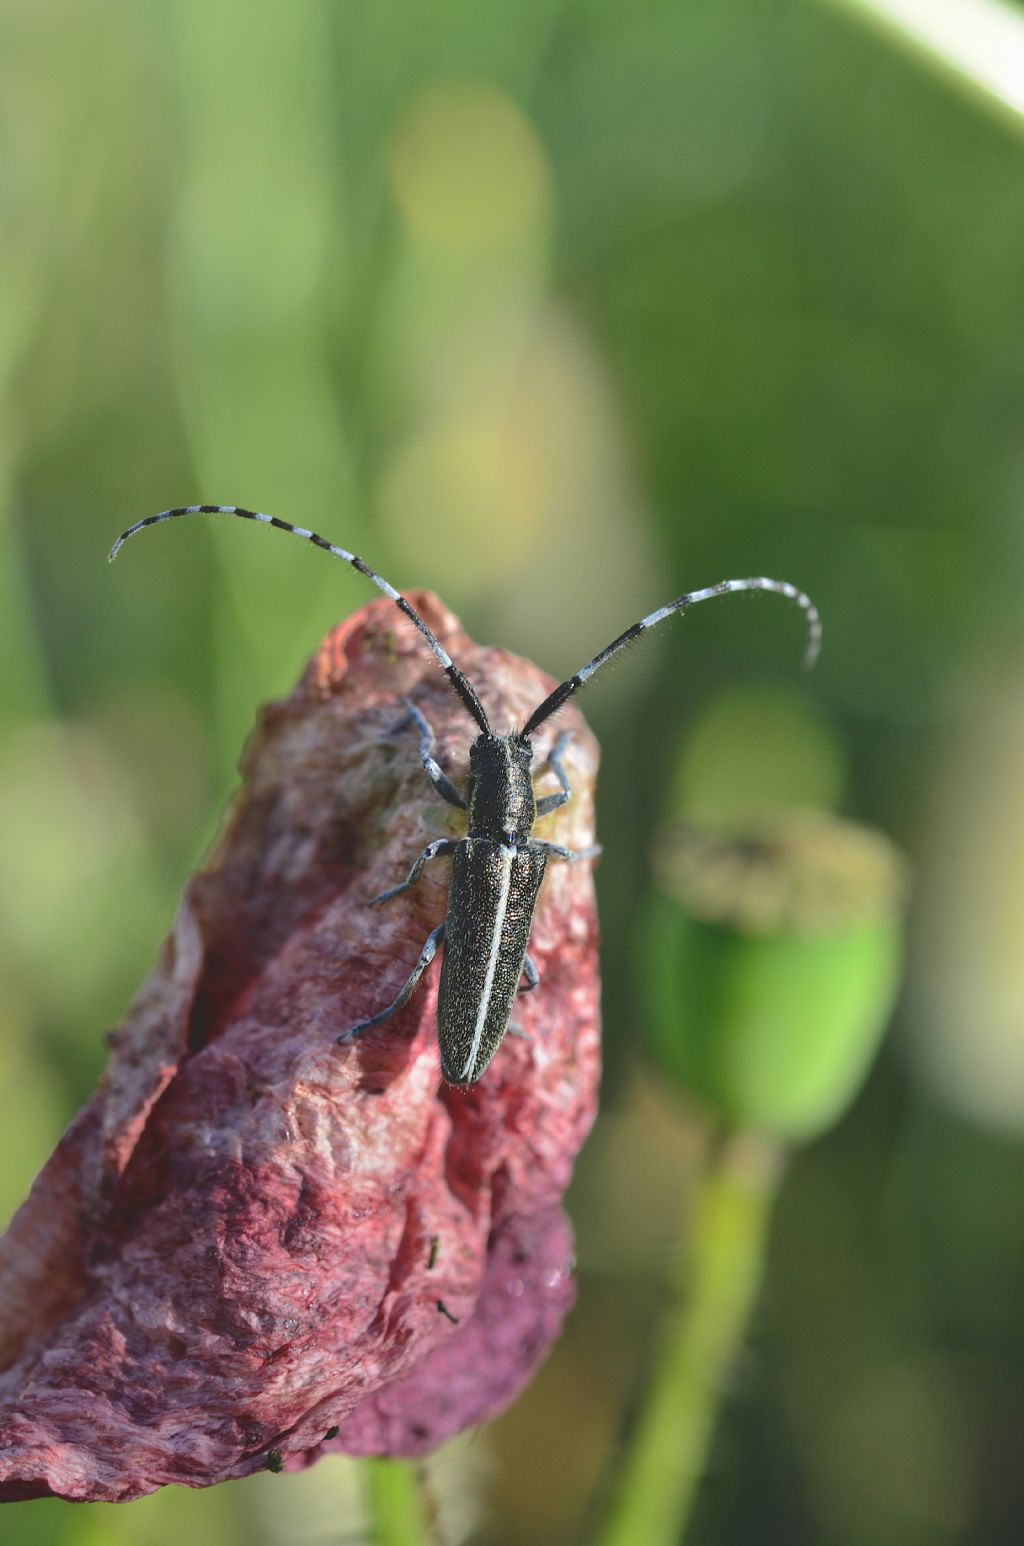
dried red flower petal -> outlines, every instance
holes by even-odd
[[[531,945],[543,985],[515,1011],[526,1037],[506,1039],[482,1081],[463,1091],[441,1085],[435,1034],[436,970],[429,973],[402,1015],[342,1048],[336,1035],[392,998],[444,907],[444,865],[394,904],[370,910],[365,903],[402,876],[427,838],[459,828],[423,777],[403,701],[411,692],[438,732],[437,759],[458,778],[474,729],[408,624],[385,602],[372,603],[329,635],[291,697],[264,709],[243,761],[243,787],[211,857],[189,886],[158,964],[111,1043],[110,1064],[90,1104],[74,1121],[0,1245],[0,1500],[53,1494],[79,1500],[129,1500],[170,1482],[202,1486],[264,1468],[273,1449],[293,1468],[332,1448],[358,1454],[415,1455],[505,1407],[548,1349],[573,1298],[570,1231],[559,1202],[595,1111],[599,1067],[596,923],[589,866],[552,864],[542,892]],[[521,723],[551,684],[530,664],[473,645],[434,597],[418,595],[416,605],[478,687],[493,722]],[[574,800],[547,823],[556,841],[589,844],[597,747],[574,709],[566,709]]]

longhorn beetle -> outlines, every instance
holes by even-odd
[[[543,699],[522,728],[495,735],[475,690],[407,599],[359,558],[307,529],[247,508],[203,504],[173,508],[140,520],[117,537],[108,557],[113,560],[125,542],[142,529],[181,516],[223,514],[272,526],[304,539],[355,568],[390,598],[418,629],[480,733],[471,745],[467,794],[465,800],[432,757],[433,735],[428,722],[411,703],[407,707],[420,739],[420,756],[425,774],[443,800],[467,813],[467,834],[463,839],[432,841],[416,859],[405,882],[376,897],[374,905],[393,899],[415,886],[427,862],[444,854],[452,857],[446,918],[429,936],[408,979],[391,1004],[337,1038],[341,1044],[388,1019],[408,1002],[422,975],[444,941],[437,1014],[442,1073],[449,1085],[468,1086],[480,1079],[505,1035],[521,978],[524,992],[536,987],[540,979],[527,950],[537,898],[549,859],[579,861],[595,857],[600,848],[575,851],[530,836],[535,821],[568,803],[572,793],[562,759],[568,736],[560,735],[546,761],[561,787],[557,793],[536,798],[531,782],[532,735],[629,642],[673,614],[712,597],[738,591],[772,591],[798,604],[805,614],[809,634],[804,665],[811,666],[820,648],[821,626],[817,610],[806,595],[787,582],[763,578],[734,579],[684,594],[635,623]]]

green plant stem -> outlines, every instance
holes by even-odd
[[[740,1344],[761,1279],[764,1247],[779,1171],[779,1151],[766,1140],[739,1135],[709,1151],[696,1187],[687,1251],[676,1303],[661,1328],[653,1377],[615,1485],[600,1546],[678,1546],[702,1474],[725,1379]]]
[[[416,1468],[404,1462],[385,1459],[370,1459],[364,1462],[371,1524],[371,1539],[375,1546],[424,1546],[430,1539],[421,1486]]]

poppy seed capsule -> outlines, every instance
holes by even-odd
[[[902,951],[900,918],[907,879],[904,864],[890,843],[879,834],[826,816],[788,815],[741,834],[672,830],[658,845],[655,889],[643,914],[641,936],[649,1047],[661,1071],[708,1105],[729,1127],[756,1129],[780,1140],[806,1139],[828,1127],[842,1112],[858,1090],[884,1029],[898,988]]]
[[[367,903],[402,878],[427,839],[457,834],[459,814],[440,803],[424,775],[406,700],[428,713],[436,734],[435,757],[455,783],[465,785],[471,728],[414,629],[386,599],[368,605],[328,635],[292,696],[263,708],[242,761],[242,785],[211,854],[186,888],[169,940],[111,1044],[109,1065],[90,1103],[71,1125],[0,1245],[0,1500],[52,1495],[81,1500],[127,1501],[168,1483],[201,1486],[275,1467],[298,1469],[328,1452],[414,1456],[504,1409],[551,1347],[573,1298],[571,1234],[560,1200],[595,1112],[599,1071],[597,929],[589,865],[552,866],[541,891],[530,944],[542,981],[514,1010],[522,1035],[505,1038],[482,1079],[461,1091],[441,1081],[435,1032],[436,964],[399,1015],[341,1047],[336,1038],[402,980],[445,904],[444,867],[383,909]],[[442,642],[468,666],[496,723],[521,724],[551,684],[536,668],[502,651],[476,648],[437,599],[419,593],[414,602]],[[544,837],[582,847],[591,842],[596,745],[575,708],[567,705],[557,729],[569,731],[573,800],[544,821]]]

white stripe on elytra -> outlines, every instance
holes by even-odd
[[[512,860],[516,850],[503,846],[499,850],[502,859],[503,871],[500,894],[498,898],[491,949],[488,959],[471,1049],[461,1076],[462,1080],[470,1080],[476,1062],[489,1006],[490,997],[502,940],[503,928],[510,888]]]

